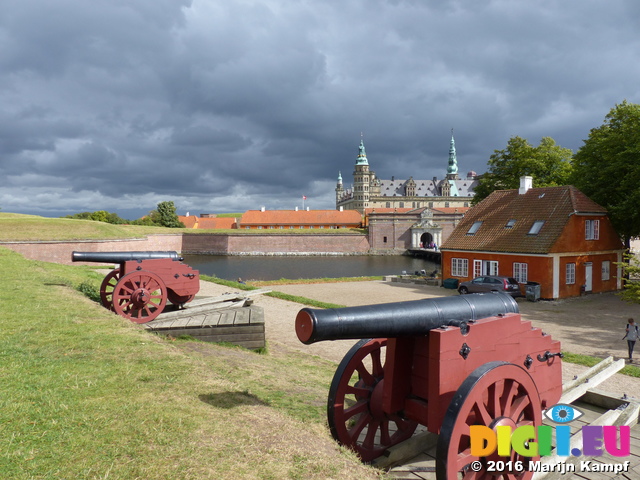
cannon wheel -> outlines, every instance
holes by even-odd
[[[386,449],[411,437],[417,426],[417,422],[404,419],[398,414],[386,415],[381,408],[381,402],[384,371],[382,360],[383,349],[386,349],[387,339],[363,339],[354,345],[341,362],[334,376],[330,387],[328,401],[328,421],[332,435],[341,444],[355,451],[364,462],[369,462],[383,454]]]
[[[181,306],[191,301],[195,298],[195,294],[187,295],[179,295],[172,290],[168,290],[168,300],[174,305]]]
[[[120,315],[136,323],[146,323],[156,318],[163,310],[167,301],[167,289],[164,283],[160,277],[152,272],[142,271],[137,271],[125,275],[117,282],[112,295],[114,311]]]
[[[110,310],[114,312],[112,295],[114,290],[117,283],[120,278],[120,269],[116,268],[106,275],[101,285],[100,290],[100,295],[103,306]]]
[[[495,361],[480,366],[468,376],[456,392],[445,414],[438,439],[436,459],[436,474],[438,480],[448,480],[492,478],[496,475],[509,480],[526,480],[532,478],[533,472],[527,471],[504,472],[503,475],[486,472],[487,460],[522,461],[525,470],[528,466],[529,458],[522,457],[512,451],[511,458],[503,457],[472,457],[470,451],[469,425],[485,425],[494,429],[500,425],[510,425],[513,429],[525,425],[542,425],[542,408],[537,387],[528,372],[519,366],[505,362]],[[479,461],[482,468],[476,473],[470,468],[473,461]]]

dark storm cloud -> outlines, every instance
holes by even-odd
[[[536,143],[544,136],[552,136],[560,145],[576,150],[591,128],[600,125],[609,109],[624,99],[640,102],[637,24],[640,8],[633,0],[606,3],[584,0],[578,6],[550,0],[532,1],[314,1],[176,0],[101,1],[55,0],[45,2],[6,0],[0,6],[0,207],[5,211],[57,215],[104,208],[130,218],[147,213],[159,201],[174,200],[181,213],[240,211],[253,208],[293,208],[305,194],[311,208],[332,208],[338,170],[349,185],[362,131],[371,167],[382,178],[429,178],[445,174],[451,128],[454,128],[460,171],[485,171],[488,157],[516,134]]]

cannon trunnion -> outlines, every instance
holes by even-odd
[[[327,412],[331,433],[338,442],[356,451],[363,461],[369,462],[385,454],[387,449],[411,437],[419,424],[438,435],[436,468],[438,480],[458,479],[472,473],[470,464],[478,459],[486,467],[486,459],[470,455],[469,425],[485,425],[495,430],[498,426],[507,425],[513,429],[526,425],[541,426],[543,410],[557,403],[562,391],[562,379],[560,343],[522,319],[515,299],[502,293],[445,297],[416,301],[323,310],[303,308],[296,317],[296,333],[302,342],[308,344],[316,341],[360,338],[338,366],[329,390]],[[522,480],[530,478],[532,472],[514,472],[513,477]],[[525,460],[514,453],[511,460]]]
[[[107,275],[100,286],[100,295],[103,306],[136,323],[146,323],[156,318],[164,309],[168,300],[175,305],[181,306],[191,301],[199,290],[199,272],[181,262],[183,258],[174,251],[137,251],[133,252],[72,252],[72,261],[77,262],[120,264]]]

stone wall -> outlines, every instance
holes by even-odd
[[[51,241],[29,242],[4,242],[0,244],[23,255],[27,259],[66,264],[71,264],[71,252],[76,251],[100,252],[119,251],[177,251],[184,254],[251,255],[288,254],[311,255],[344,254],[365,254],[369,252],[369,243],[366,235],[342,234],[297,234],[283,235],[273,234],[265,235],[243,234],[169,234],[165,235],[150,235],[146,238],[117,240],[93,240],[61,242]]]
[[[72,264],[71,255],[73,251],[101,252],[118,251],[181,251],[182,245],[182,235],[151,235],[146,238],[118,240],[94,240],[59,242],[50,241],[30,242],[2,242],[0,246],[6,247],[21,254],[27,259],[66,264]]]
[[[268,234],[264,235],[244,234],[204,234],[190,235],[183,236],[183,253],[201,253],[231,255],[297,254],[301,255],[310,254],[365,254],[369,252],[370,246],[366,235],[342,234]]]

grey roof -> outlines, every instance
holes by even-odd
[[[443,179],[429,180],[414,180],[416,187],[416,196],[423,197],[440,197],[440,192],[439,186]],[[381,180],[381,186],[380,195],[389,197],[398,196],[405,196],[405,186],[409,179],[395,179],[393,180]],[[463,197],[472,197],[474,189],[478,183],[478,179],[462,179],[460,180],[454,180],[459,193],[458,196]]]

